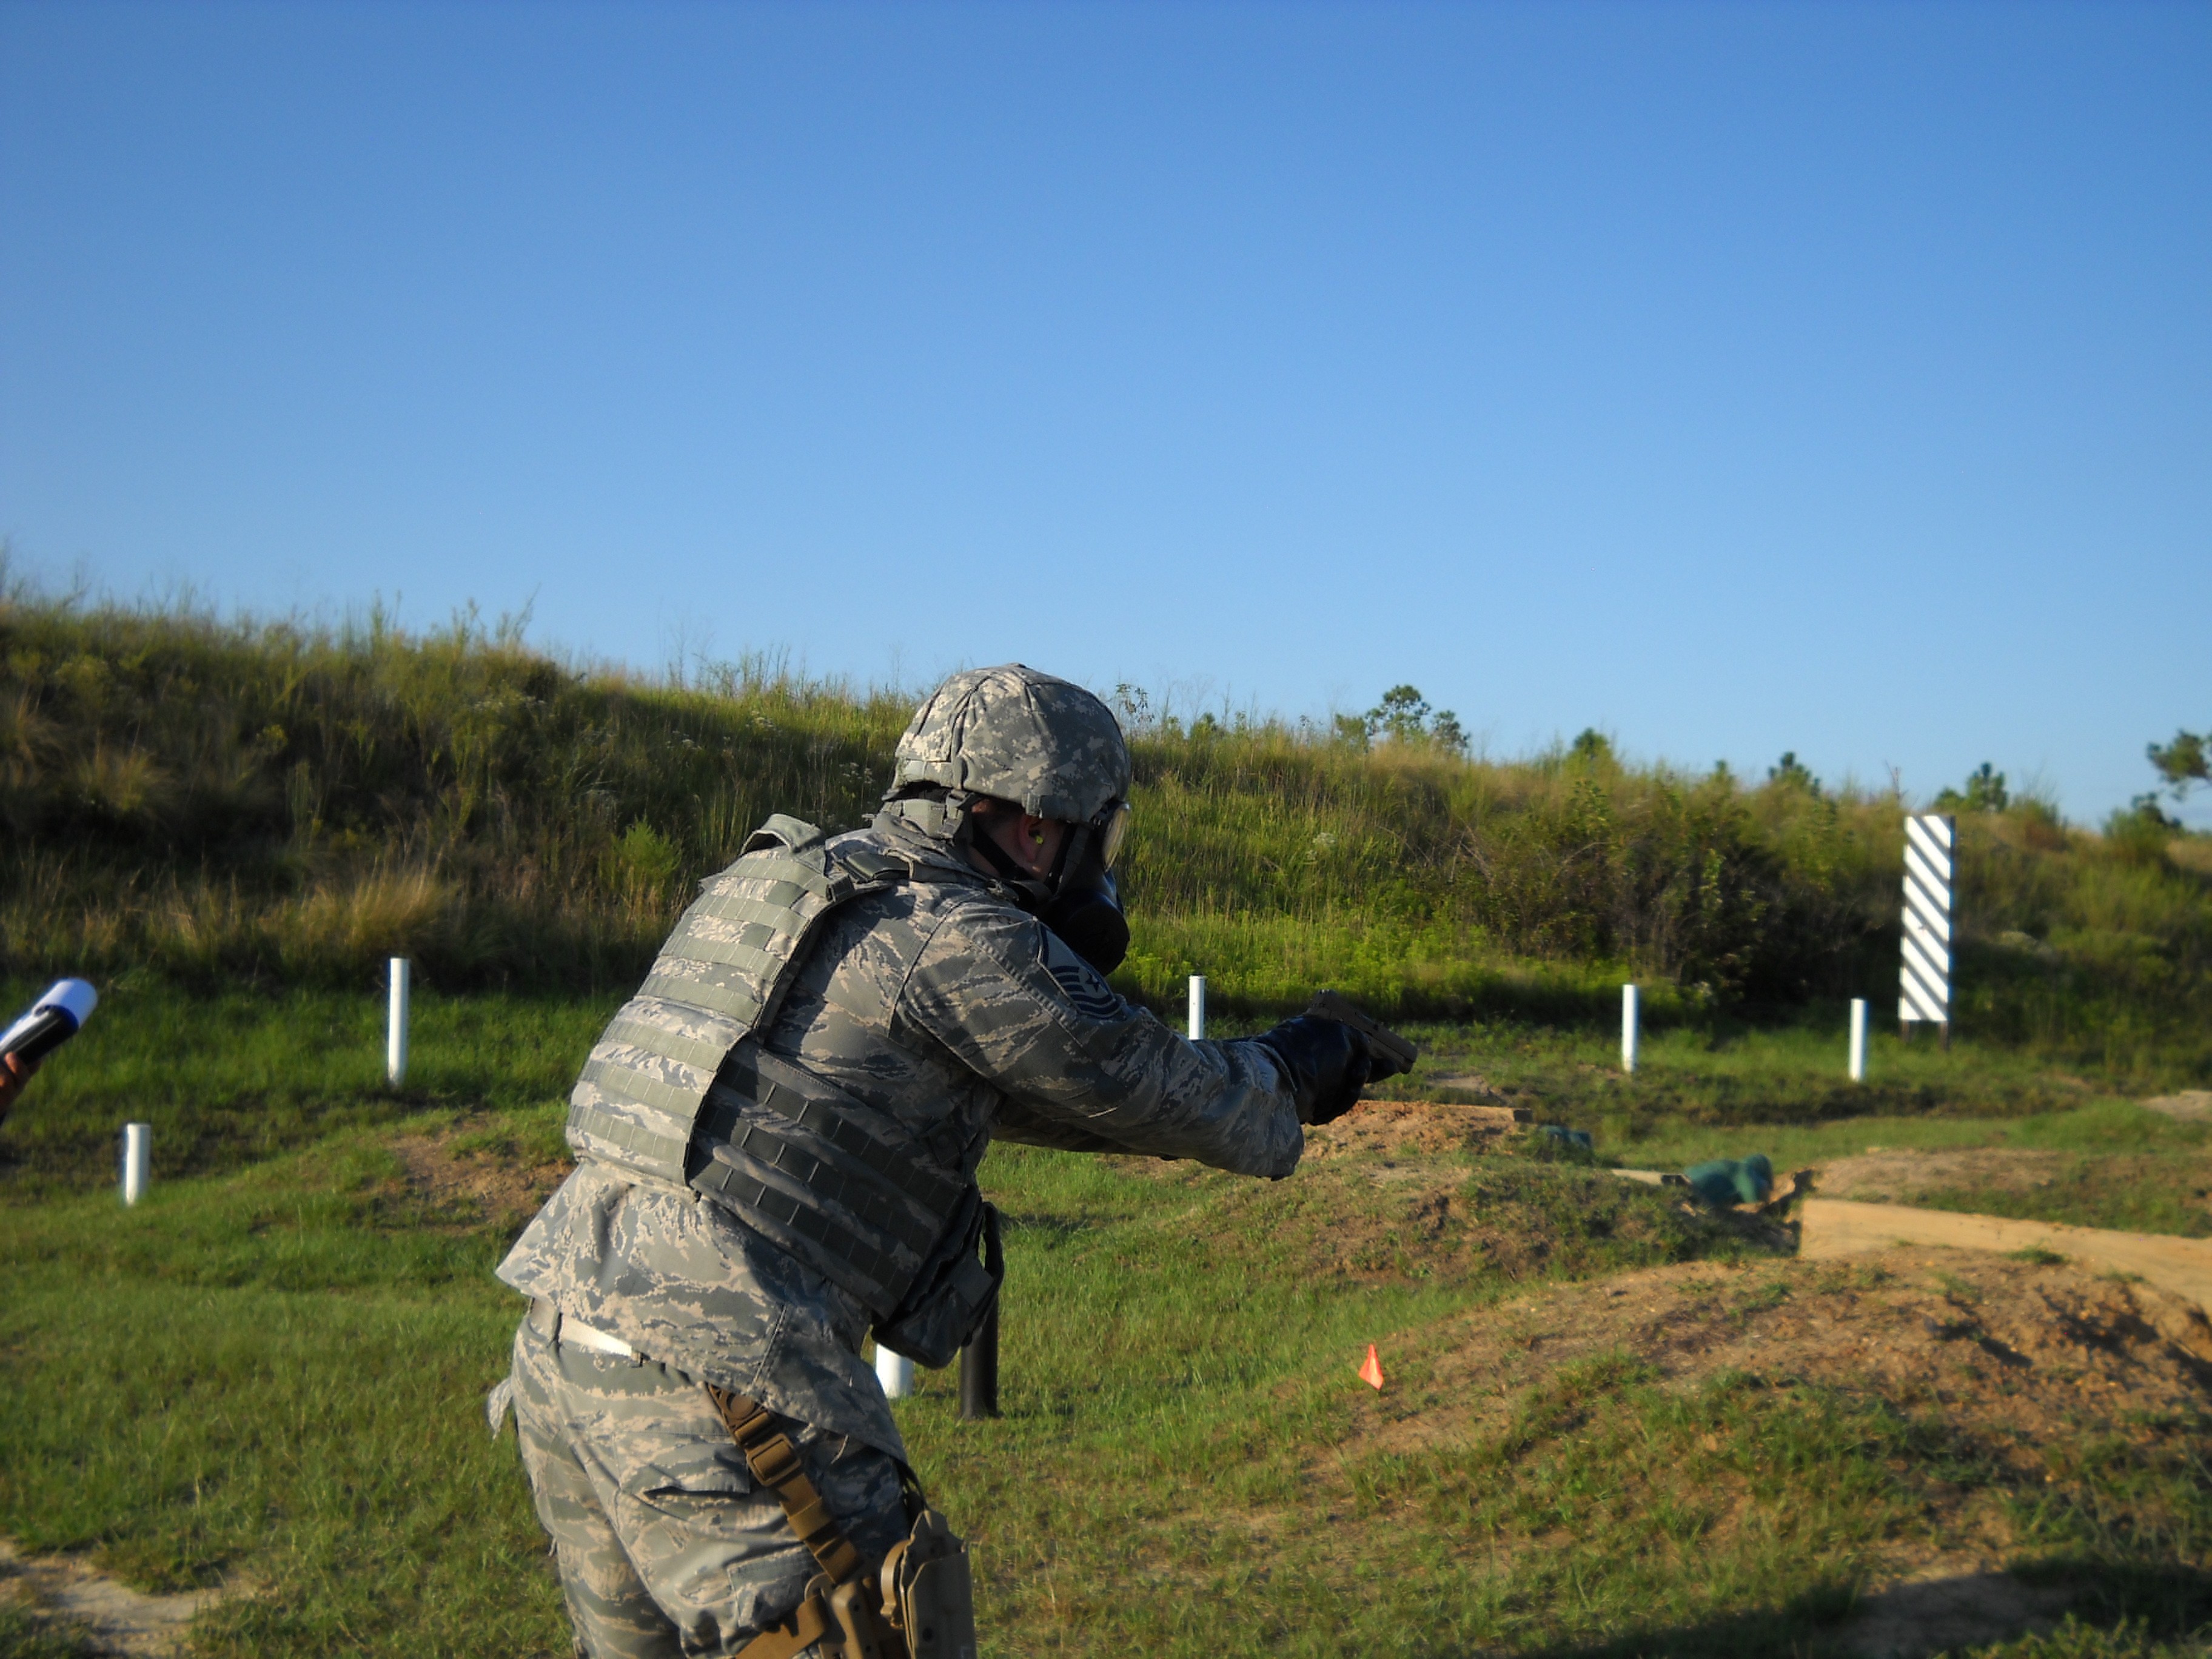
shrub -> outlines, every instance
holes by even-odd
[[[362,985],[392,953],[412,956],[429,983],[611,988],[634,981],[689,895],[771,811],[850,828],[872,812],[913,695],[805,679],[757,658],[668,683],[562,663],[469,616],[437,632],[408,636],[378,615],[338,629],[46,600],[16,587],[0,592],[0,958],[9,973],[152,969],[191,982],[262,977]],[[1132,735],[1138,817],[1123,870],[1137,939],[1122,984],[1164,1002],[1201,968],[1222,1009],[1263,1012],[1297,1004],[1324,980],[1399,1016],[1502,1009],[1547,1018],[1600,1013],[1624,975],[1651,983],[1656,1018],[1887,991],[1895,982],[1903,800],[1825,788],[1790,755],[1752,787],[1727,773],[1626,766],[1599,732],[1519,763],[1467,757],[1455,722],[1399,686],[1370,714],[1319,728],[1222,713],[1182,723],[1127,685],[1115,694]],[[2204,1048],[2212,998],[2212,880],[2165,855],[2172,824],[2145,803],[2094,835],[2068,830],[2046,802],[2014,797],[1961,820],[1960,1006],[1978,1030],[2121,1061],[2161,1042]],[[2048,943],[2036,953],[1988,943],[2009,932]]]

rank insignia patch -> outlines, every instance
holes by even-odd
[[[1121,1001],[1095,969],[1048,927],[1039,924],[1039,961],[1078,1013],[1094,1019],[1116,1018],[1122,1012]]]

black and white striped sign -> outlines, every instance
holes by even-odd
[[[1939,813],[1907,816],[1899,1019],[1949,1024],[1951,995],[1954,817]]]

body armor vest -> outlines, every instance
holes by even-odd
[[[897,1334],[920,1302],[958,1285],[955,1301],[987,1300],[995,1286],[974,1260],[983,1206],[975,1184],[900,1125],[805,1067],[762,1049],[757,1035],[770,1023],[821,921],[840,905],[914,878],[907,863],[865,845],[831,851],[817,827],[777,814],[749,838],[739,859],[705,885],[666,941],[639,993],[617,1012],[595,1047],[571,1096],[566,1136],[575,1152],[648,1180],[688,1188],[708,1196],[855,1297],[877,1319],[878,1337],[907,1352]]]

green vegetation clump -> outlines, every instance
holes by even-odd
[[[0,916],[9,967],[32,971],[70,965],[111,975],[144,966],[199,984],[255,978],[356,986],[389,955],[409,955],[438,984],[592,985],[635,978],[699,875],[726,863],[749,830],[777,809],[854,823],[879,793],[884,756],[911,709],[903,696],[851,695],[755,660],[716,671],[698,685],[647,684],[611,669],[582,672],[523,646],[514,625],[484,628],[471,617],[424,636],[405,636],[379,615],[336,629],[42,600],[17,589],[0,598]]]
[[[0,575],[0,973],[153,975],[191,988],[277,983],[368,989],[388,955],[410,956],[426,987],[598,993],[633,984],[688,895],[774,810],[850,828],[872,811],[914,694],[807,678],[759,657],[657,680],[560,661],[470,615],[429,634],[406,635],[380,615],[332,628],[46,598]],[[1625,763],[1596,732],[1522,762],[1470,757],[1458,719],[1399,685],[1370,712],[1322,726],[1234,716],[1155,717],[1140,690],[1117,693],[1133,742],[1139,818],[1124,871],[1136,934],[1122,988],[1165,1007],[1199,970],[1224,1017],[1270,1017],[1331,982],[1395,1018],[1519,1018],[1573,1024],[1607,1018],[1622,978],[1644,981],[1651,1023],[1700,1025],[1864,994],[1882,1004],[1894,982],[1904,803],[1895,793],[1826,787],[1789,756],[1762,781]],[[1962,798],[1960,1018],[1965,1030],[2108,1070],[2201,1074],[2212,1052],[2212,857],[2163,817],[2090,834],[1984,770]]]

